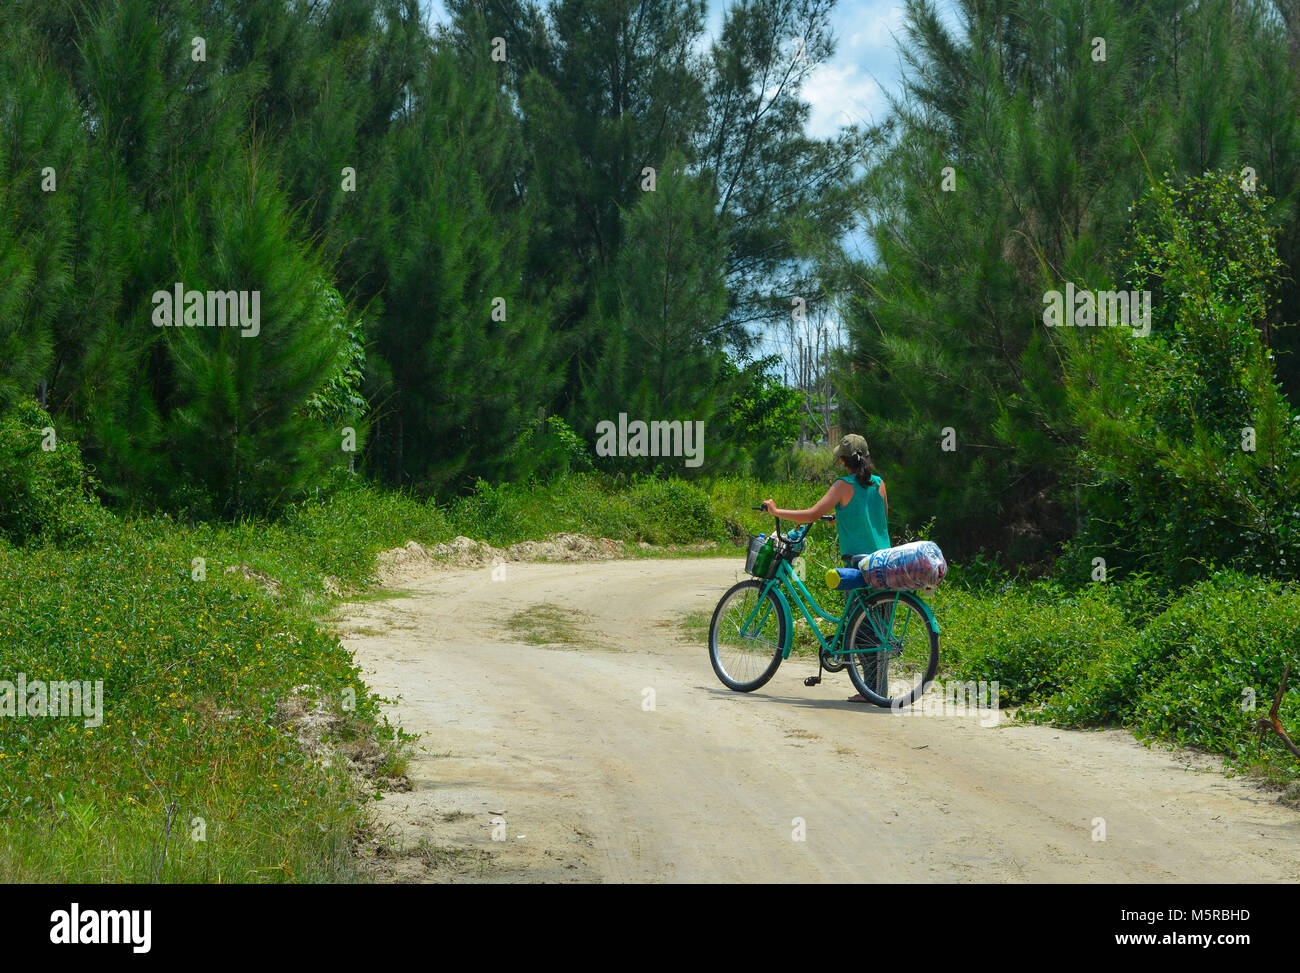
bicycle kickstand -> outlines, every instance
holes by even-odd
[[[804,681],[805,687],[812,687],[818,685],[822,680],[823,662],[821,653],[818,652],[819,667],[817,676],[806,677]]]

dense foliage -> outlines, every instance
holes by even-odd
[[[978,593],[950,586],[936,600],[943,623],[949,679],[998,682],[1001,705],[1023,705],[1022,717],[1075,727],[1128,726],[1147,738],[1223,754],[1242,764],[1274,764],[1281,773],[1296,776],[1294,761],[1274,740],[1260,738],[1253,723],[1269,710],[1287,664],[1300,637],[1300,595],[1294,587],[1223,571],[1177,594],[1163,594],[1142,575],[1119,583],[1095,584],[1075,593],[1049,583]],[[1279,710],[1283,725],[1292,731],[1300,717],[1300,701],[1292,682]]]
[[[1129,273],[1135,287],[1153,292],[1151,334],[1144,339],[1113,329],[1068,349],[1066,372],[1085,446],[1078,460],[1081,506],[1089,513],[1076,548],[1105,558],[1113,567],[1155,569],[1177,584],[1203,576],[1207,565],[1233,565],[1257,574],[1294,578],[1300,565],[1300,417],[1293,412],[1274,377],[1273,356],[1262,336],[1271,297],[1267,289],[1278,268],[1272,230],[1262,217],[1265,202],[1231,177],[1207,175],[1176,186],[1168,179],[1156,185],[1139,203]]]
[[[1293,266],[1300,234],[1295,205],[1300,186],[1296,22],[1285,22],[1267,2],[1145,3],[1038,0],[960,1],[957,28],[949,27],[931,0],[909,0],[902,48],[906,78],[863,179],[861,212],[871,231],[872,259],[842,267],[856,303],[848,322],[852,348],[841,381],[850,426],[860,425],[892,476],[891,498],[905,516],[932,512],[947,549],[962,557],[984,548],[1028,560],[1049,558],[1057,545],[1088,525],[1110,532],[1141,446],[1117,459],[1100,440],[1096,400],[1068,397],[1062,371],[1073,359],[1076,373],[1099,367],[1114,344],[1131,346],[1103,393],[1132,435],[1147,435],[1157,405],[1135,407],[1132,386],[1143,386],[1150,359],[1180,355],[1179,374],[1162,367],[1162,382],[1192,378],[1205,402],[1239,398],[1234,416],[1216,416],[1218,451],[1199,456],[1203,472],[1266,463],[1277,466],[1273,495],[1295,505],[1293,459],[1280,428],[1287,411],[1268,389],[1300,393],[1295,331],[1279,326],[1300,316]],[[1275,508],[1245,520],[1219,502],[1206,509],[1164,483],[1135,500],[1125,537],[1115,527],[1106,544],[1129,548],[1124,561],[1161,556],[1154,539],[1177,534],[1171,558],[1218,558],[1250,548],[1250,568],[1267,571],[1286,539]],[[1046,327],[1044,297],[1067,286],[1090,291],[1154,289],[1152,336],[1132,339],[1123,328]],[[1227,330],[1239,336],[1233,357],[1252,362],[1247,373],[1190,353],[1181,343],[1216,343]],[[1151,466],[1198,448],[1186,420],[1145,457]],[[1279,449],[1231,459],[1224,450],[1251,423]],[[1182,301],[1180,288],[1152,284],[1168,272],[1199,285],[1196,298]],[[1136,550],[1132,520],[1142,519],[1147,551]],[[1261,388],[1253,407],[1239,397],[1243,389]],[[1183,187],[1207,171],[1218,176]],[[1200,402],[1179,404],[1185,416]]]
[[[557,0],[541,10],[512,0],[450,2],[445,23],[431,28],[415,0],[290,1],[14,0],[0,14],[0,407],[33,395],[83,448],[107,495],[122,503],[225,518],[272,510],[320,484],[332,466],[427,490],[467,491],[476,480],[551,475],[566,467],[565,452],[531,460],[518,450],[539,419],[554,415],[587,444],[587,462],[630,472],[684,464],[593,454],[597,423],[617,419],[704,422],[711,473],[741,471],[766,449],[790,445],[789,424],[731,423],[732,404],[769,394],[768,371],[749,367],[755,325],[773,318],[794,288],[816,296],[795,226],[838,238],[851,214],[838,204],[859,144],[851,130],[830,141],[807,137],[802,82],[833,50],[826,17],[833,0],[751,0],[728,9],[720,38],[705,47],[703,7],[693,0]],[[246,297],[259,321],[238,328],[217,294]],[[748,434],[784,437],[772,444],[741,441]],[[807,40],[796,58],[787,47],[799,35]]]

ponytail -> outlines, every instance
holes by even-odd
[[[844,458],[849,471],[855,476],[857,482],[860,486],[867,487],[871,486],[871,479],[875,472],[875,468],[870,456],[857,451]]]

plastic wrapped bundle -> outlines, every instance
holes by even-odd
[[[862,571],[866,585],[874,589],[934,591],[946,575],[947,563],[939,547],[931,541],[919,541],[913,543],[886,549],[853,558],[853,565]]]

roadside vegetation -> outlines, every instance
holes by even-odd
[[[401,734],[384,722],[352,659],[323,621],[343,592],[361,593],[370,582],[375,553],[413,540],[432,545],[462,534],[503,545],[565,531],[658,545],[740,542],[754,497],[776,488],[740,478],[694,483],[668,479],[573,473],[550,481],[479,487],[445,503],[379,488],[340,471],[329,485],[265,518],[183,521],[162,513],[119,514],[102,506],[73,441],[46,452],[38,447],[50,418],[28,402],[0,421],[0,592],[6,680],[102,682],[102,712],[78,717],[0,718],[0,881],[169,882],[349,881],[357,878],[352,842],[365,826],[366,805],[386,778],[401,773]],[[568,641],[548,629],[531,635],[544,641]]]
[[[748,533],[771,529],[771,519],[749,508],[768,494],[791,504],[810,504],[823,490],[815,468],[802,483],[768,484],[738,477],[699,482],[573,473],[548,482],[485,486],[445,503],[384,490],[342,476],[332,489],[290,505],[276,519],[185,523],[164,515],[122,517],[101,507],[70,443],[54,453],[33,452],[4,470],[6,520],[0,547],[0,627],[10,679],[103,681],[102,725],[75,718],[0,719],[0,877],[10,880],[125,881],[337,881],[355,878],[351,848],[379,779],[399,771],[398,733],[385,725],[349,654],[322,622],[342,591],[361,592],[370,581],[375,553],[412,539],[431,545],[462,534],[503,545],[565,531],[659,545],[713,542],[740,561]],[[1292,585],[1222,571],[1185,590],[1144,574],[1113,582],[1070,583],[1064,577],[1021,578],[980,557],[958,565],[934,599],[944,633],[944,678],[994,680],[1021,717],[1071,726],[1125,726],[1148,739],[1196,746],[1282,779],[1295,775],[1295,761],[1270,739],[1261,744],[1251,725],[1269,706],[1288,655],[1300,641],[1300,596]],[[833,527],[816,526],[805,554],[809,586],[828,608],[840,603],[821,583],[822,569],[836,562]],[[303,747],[296,716],[315,713],[328,727],[324,745]],[[10,418],[0,435],[36,437],[45,419],[33,412],[26,427]],[[1288,693],[1280,712],[1284,725],[1300,726],[1300,704]],[[896,544],[925,535],[927,526],[895,529]]]

